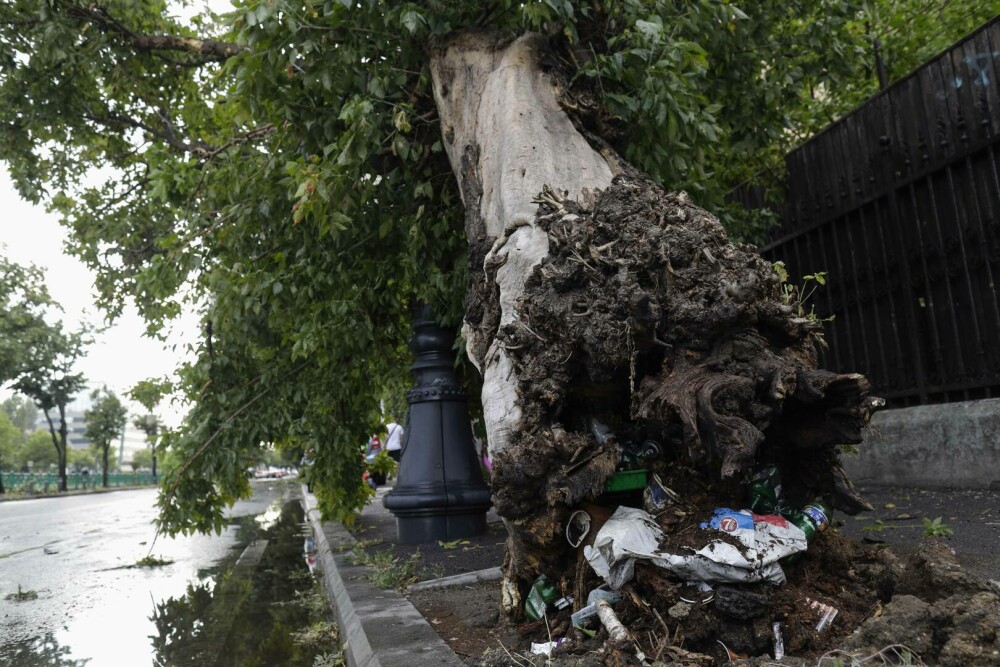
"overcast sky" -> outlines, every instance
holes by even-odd
[[[64,321],[72,327],[83,321],[98,325],[104,325],[104,317],[94,306],[94,291],[93,276],[82,263],[62,251],[67,232],[59,225],[57,216],[46,212],[42,206],[34,206],[18,197],[5,166],[0,171],[0,244],[4,245],[3,253],[15,262],[25,265],[32,263],[44,269],[47,285],[52,296],[65,309]],[[144,336],[144,326],[134,309],[130,308],[108,331],[98,334],[79,367],[93,387],[105,384],[120,395],[138,381],[148,377],[170,374],[182,358],[185,327],[189,331],[196,331],[196,318],[191,314],[167,346]],[[0,391],[5,398],[10,392]],[[169,349],[176,343],[177,351]]]
[[[96,325],[104,325],[104,316],[95,309],[93,276],[79,261],[63,252],[66,231],[59,225],[57,216],[46,212],[43,206],[34,206],[20,198],[15,190],[4,163],[0,161],[0,247],[0,251],[13,261],[23,264],[33,263],[44,269],[49,291],[65,310],[64,321],[72,327],[85,320]],[[171,374],[183,357],[186,342],[192,340],[197,328],[197,317],[189,313],[175,329],[167,345],[144,336],[144,325],[134,309],[129,308],[109,330],[98,335],[79,367],[94,388],[105,384],[120,395],[141,379]],[[225,11],[231,7],[227,0],[205,0],[174,9],[176,15],[188,18],[208,4],[214,11]],[[178,412],[165,406],[163,415],[170,421],[177,421]],[[0,388],[0,400],[10,395],[10,391]]]

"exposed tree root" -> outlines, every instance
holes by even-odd
[[[849,514],[867,508],[838,465],[836,445],[860,442],[873,405],[867,380],[858,374],[837,374],[817,369],[817,349],[822,343],[821,322],[799,316],[797,309],[782,301],[779,276],[754,248],[730,243],[716,217],[693,205],[684,194],[667,194],[652,182],[619,176],[589,210],[547,189],[539,195],[535,225],[548,234],[549,254],[531,273],[517,306],[520,318],[500,326],[495,339],[512,359],[522,417],[508,448],[496,455],[493,485],[497,512],[523,529],[508,564],[524,583],[543,569],[568,566],[575,556],[562,537],[562,524],[570,508],[589,495],[598,494],[618,463],[617,446],[599,443],[589,432],[587,420],[591,415],[610,425],[620,439],[655,439],[664,445],[665,455],[656,465],[694,464],[714,479],[740,481],[762,463],[779,464],[786,481],[786,494],[790,503],[804,503],[819,495]]]

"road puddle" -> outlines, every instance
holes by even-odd
[[[219,667],[252,667],[268,665],[312,666],[316,648],[295,642],[293,635],[311,624],[309,605],[301,594],[308,592],[313,584],[303,556],[302,509],[298,502],[291,502],[253,518],[253,524],[247,523],[245,531],[257,534],[234,563],[226,565],[212,583],[189,587],[184,596],[167,600],[157,605],[152,619],[158,632],[152,637],[155,666],[208,665]]]
[[[117,577],[106,584],[116,589],[105,594],[101,604],[61,603],[68,620],[62,627],[37,629],[14,642],[0,641],[0,663],[6,667],[98,667],[105,665],[132,665],[221,667],[312,666],[317,655],[336,650],[336,634],[329,622],[330,612],[307,563],[309,538],[304,534],[302,506],[285,492],[264,511],[235,519],[223,537],[229,537],[224,549],[197,569],[171,570],[177,566],[113,572],[93,571],[94,577]],[[42,591],[42,595],[54,603],[59,591]]]

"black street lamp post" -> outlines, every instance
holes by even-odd
[[[473,444],[466,395],[454,377],[454,333],[434,322],[429,305],[418,305],[414,314],[414,335],[408,343],[416,358],[412,368],[415,384],[408,392],[409,418],[396,487],[383,498],[383,505],[396,516],[398,542],[410,544],[456,539],[480,534],[486,530],[486,514],[490,506],[490,491],[484,482]]]

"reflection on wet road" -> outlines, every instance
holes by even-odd
[[[229,637],[240,632],[236,615],[253,609],[252,599],[261,598],[264,606],[273,606],[274,597],[291,597],[292,590],[273,591],[271,597],[260,595],[256,574],[259,568],[290,569],[278,561],[291,559],[305,572],[299,524],[298,488],[295,482],[270,481],[256,485],[254,496],[231,509],[232,522],[220,536],[158,537],[150,555],[173,562],[158,568],[128,568],[147,555],[154,540],[155,489],[0,503],[0,665],[12,667],[45,667],[196,664],[201,665],[236,664],[220,658]],[[18,601],[7,597],[19,590],[37,592],[37,599]],[[300,619],[283,619],[292,624]]]

